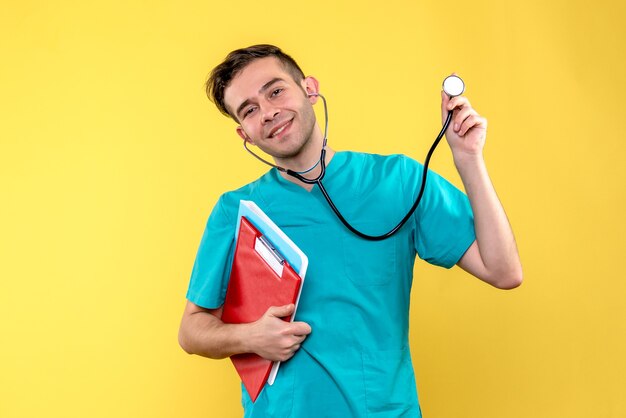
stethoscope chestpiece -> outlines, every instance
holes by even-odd
[[[456,75],[450,75],[444,79],[442,88],[443,87],[444,92],[451,98],[457,96],[462,95],[465,89],[465,85],[462,79]]]

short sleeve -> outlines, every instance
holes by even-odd
[[[468,197],[457,188],[435,172],[429,170],[423,197],[414,215],[415,228],[414,233],[415,250],[420,258],[434,265],[450,268],[457,263],[475,239],[474,221],[473,214]],[[413,196],[414,200],[421,184],[423,169],[421,164],[406,157],[405,165],[406,173],[411,177],[407,181],[416,191]]]
[[[223,304],[228,284],[233,255],[235,227],[235,219],[230,219],[225,207],[223,195],[214,207],[206,225],[194,263],[187,295],[187,300],[207,309],[214,309],[219,307]]]

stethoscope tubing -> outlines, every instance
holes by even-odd
[[[308,184],[316,184],[334,213],[347,229],[361,238],[372,241],[381,241],[389,238],[401,229],[411,217],[414,213],[422,199],[425,189],[429,163],[433,153],[440,142],[451,121],[452,111],[448,111],[447,117],[441,130],[428,152],[423,167],[422,179],[419,192],[411,208],[400,222],[396,226],[386,233],[379,235],[370,235],[358,230],[347,221],[340,212],[334,203],[323,185],[322,180],[325,174],[325,149],[322,149],[321,158],[321,171],[316,179],[307,179],[295,172],[287,169],[288,174]]]
[[[358,230],[347,221],[336,206],[325,188],[322,182],[326,172],[326,160],[325,162],[328,127],[328,112],[326,100],[322,94],[315,94],[322,99],[324,105],[325,121],[325,129],[322,149],[320,155],[320,160],[315,164],[320,166],[320,172],[316,178],[309,179],[301,175],[311,170],[310,169],[301,173],[275,165],[263,159],[247,148],[245,139],[244,144],[245,149],[259,160],[297,179],[306,184],[317,185],[330,207],[337,217],[347,229],[356,235],[364,239],[372,241],[380,241],[389,238],[400,230],[412,216],[420,203],[424,193],[430,160],[436,148],[440,142],[449,126],[452,116],[452,111],[448,111],[447,115],[442,128],[429,150],[423,165],[423,173],[420,188],[417,196],[411,208],[398,224],[386,233],[379,235],[369,235]]]

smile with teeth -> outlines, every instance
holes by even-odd
[[[285,130],[291,123],[291,121],[289,121],[286,123],[271,134],[270,137],[273,138],[277,136]]]

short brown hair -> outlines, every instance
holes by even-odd
[[[224,92],[234,77],[253,61],[261,58],[270,57],[274,57],[278,59],[296,82],[298,82],[305,78],[304,73],[293,58],[286,54],[279,48],[275,46],[267,44],[261,44],[235,50],[229,53],[223,62],[213,69],[205,85],[206,93],[209,98],[223,114],[237,120],[235,116],[230,113],[225,104],[224,99]]]

